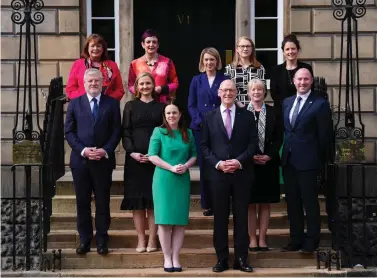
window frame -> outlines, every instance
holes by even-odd
[[[256,51],[261,50],[267,50],[265,51],[272,50],[277,50],[277,60],[278,64],[284,63],[284,59],[282,51],[280,51],[280,45],[283,40],[284,36],[284,0],[276,0],[277,2],[277,16],[275,17],[258,17],[256,20],[255,13],[255,2],[259,0],[250,0],[250,36],[253,41],[257,44],[255,40],[255,21],[257,20],[272,19],[276,19],[277,21],[277,38],[276,48],[260,48],[256,47]]]
[[[120,60],[120,34],[119,36],[120,31],[119,6],[119,0],[114,0],[114,16],[112,17],[92,17],[92,0],[87,0],[86,3],[86,12],[87,14],[86,19],[87,33],[87,37],[94,32],[92,32],[92,20],[114,20],[115,48],[108,48],[108,50],[113,51],[114,51],[115,57],[115,61],[119,66]]]

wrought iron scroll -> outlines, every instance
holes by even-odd
[[[341,21],[341,48],[339,85],[338,108],[338,118],[335,125],[336,139],[339,140],[361,140],[362,144],[364,141],[365,127],[361,117],[360,92],[359,65],[358,25],[358,19],[362,17],[366,14],[366,10],[365,6],[366,0],[332,0],[333,9],[333,15],[335,19]],[[344,117],[341,117],[341,101],[343,96],[345,100],[345,113]],[[343,67],[343,63],[345,63],[345,88],[342,88]],[[344,56],[344,46],[346,43],[346,53]],[[356,118],[358,119],[360,128],[356,124]],[[344,118],[344,123],[341,123],[341,119]],[[355,49],[353,49],[353,41],[355,45]],[[358,108],[354,108],[356,104]]]
[[[11,5],[13,12],[11,16],[12,22],[19,26],[19,50],[17,80],[17,93],[15,123],[12,132],[14,146],[23,142],[30,142],[35,144],[24,145],[24,148],[19,148],[18,157],[22,157],[22,153],[28,155],[37,149],[41,153],[40,135],[42,131],[39,121],[38,78],[37,65],[37,53],[36,26],[44,21],[44,15],[41,11],[44,6],[43,0],[12,0]],[[25,270],[30,270],[31,266],[31,249],[30,251],[32,217],[31,202],[32,166],[39,166],[40,175],[43,167],[40,160],[36,165],[29,161],[26,163],[14,162],[15,166],[24,167],[25,175],[25,199],[26,205],[26,227],[25,266]],[[13,271],[16,267],[15,261],[16,257],[15,252],[15,241],[13,238]],[[41,226],[42,207],[41,204],[42,197],[39,195],[39,217]],[[15,203],[16,196],[13,194],[13,216],[16,212]],[[15,187],[15,172],[13,178],[14,183],[12,187]],[[33,107],[33,95],[35,100],[35,107]],[[20,68],[24,68],[23,73]],[[42,185],[40,185],[40,194]],[[33,81],[33,73],[35,79]],[[15,146],[13,150],[15,153]]]

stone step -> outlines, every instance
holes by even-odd
[[[155,268],[160,268],[161,274],[163,274],[162,268],[163,262],[163,255],[161,251],[150,253],[138,253],[132,248],[110,250],[109,254],[105,256],[101,256],[96,253],[96,249],[92,247],[92,251],[84,255],[77,255],[74,249],[62,249],[62,263],[63,269],[132,269]],[[249,253],[249,261],[252,266],[258,268],[285,268],[316,267],[316,254],[305,254],[301,252],[281,252],[277,250],[272,250],[267,252],[255,252]],[[180,261],[185,271],[190,270],[190,268],[207,268],[210,270],[217,260],[215,252],[213,248],[206,248],[196,249],[182,248],[180,255]],[[232,266],[233,256],[233,251],[231,248],[230,253],[230,266]],[[237,271],[237,276],[243,273]],[[173,276],[177,275],[174,272]]]
[[[56,195],[75,195],[72,174],[71,172],[66,172],[64,176],[57,181],[56,188]],[[118,169],[113,171],[113,179],[110,195],[124,195],[123,176],[123,170]],[[194,167],[190,169],[191,185],[191,194],[200,194],[200,172],[198,167]]]
[[[212,272],[212,267],[202,268],[184,268],[182,272],[176,272],[170,275],[170,276],[175,277],[246,277],[320,277],[347,277],[347,272],[351,269],[333,270],[329,271],[325,269],[318,269],[314,266],[305,266],[303,267],[295,267],[289,268],[285,267],[261,268],[254,268],[254,272],[246,274],[237,270],[230,269],[221,273],[216,273]],[[67,269],[65,268],[60,271],[52,272],[29,271],[26,277],[156,277],[169,276],[160,266],[158,267],[140,269]],[[2,277],[20,277],[24,275],[24,272],[2,272]],[[362,272],[367,272],[366,270],[362,270]],[[362,277],[365,275],[357,275]]]
[[[51,230],[75,230],[77,218],[75,213],[54,213],[51,217]],[[123,213],[111,213],[111,223],[110,230],[131,230],[135,229],[131,212],[125,212]],[[207,217],[203,216],[202,212],[190,212],[188,229],[193,230],[213,230],[213,217]],[[271,214],[269,226],[270,229],[285,229],[289,228],[288,217],[286,213],[280,213],[276,212]],[[325,228],[327,227],[327,215],[323,212],[321,216],[322,223],[322,227]],[[229,223],[229,227],[232,228],[232,219]],[[93,220],[93,227],[94,225],[94,213],[92,214]],[[147,223],[145,227],[148,227]]]
[[[76,199],[75,195],[56,195],[52,200],[52,211],[55,213],[76,213]],[[120,210],[120,205],[123,199],[123,196],[116,195],[112,195],[110,202],[110,211],[113,213],[121,213],[126,211]],[[191,195],[190,211],[202,211],[200,203],[200,196],[196,195]],[[283,197],[281,197],[281,202],[271,204],[271,212],[286,212],[286,203]],[[321,210],[323,213],[325,210],[325,200],[322,194],[321,196],[320,194],[319,199]],[[94,201],[92,197],[92,212],[96,211],[95,210]]]
[[[48,236],[48,248],[52,249],[65,248],[76,248],[79,242],[79,236],[76,230],[53,230]],[[211,248],[213,245],[213,230],[185,230],[185,238],[183,246],[185,248],[196,248],[199,250],[203,248]],[[137,235],[135,230],[127,230],[123,231],[119,230],[109,230],[109,248],[136,248],[137,242]],[[289,239],[289,229],[269,229],[267,233],[267,241],[270,248],[278,248],[286,244]],[[323,247],[331,246],[331,235],[328,229],[322,229],[321,234],[321,240],[320,245]],[[230,246],[233,246],[233,229],[229,229],[229,242]],[[95,246],[95,240],[92,241],[92,246]]]

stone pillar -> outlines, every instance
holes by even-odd
[[[133,9],[133,0],[123,0],[119,2],[119,18],[119,22],[120,26],[119,30],[120,48],[120,63],[119,68],[122,75],[124,85],[126,93],[126,96],[121,100],[122,110],[125,103],[126,102],[131,99],[131,95],[129,93],[127,88],[128,74],[129,66],[134,57],[134,51],[133,46],[134,42],[134,38]]]
[[[236,3],[236,19],[235,17],[236,22],[235,26],[236,26],[235,34],[236,36],[235,41],[238,37],[242,36],[246,36],[251,37],[250,28],[251,28],[250,23],[251,25],[250,18],[251,13],[250,4],[251,6],[250,0],[237,0]]]
[[[132,99],[132,95],[128,91],[128,76],[129,66],[134,57],[134,51],[133,47],[134,41],[133,6],[133,0],[120,0],[119,3],[119,22],[120,26],[119,30],[120,50],[120,64],[118,65],[122,76],[125,92],[125,96],[122,98],[120,106],[121,106],[121,113],[123,113],[123,109],[126,102]],[[125,152],[120,142],[116,156],[117,165],[121,168],[123,168]]]

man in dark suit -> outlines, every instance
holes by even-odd
[[[296,95],[285,99],[283,105],[285,136],[282,158],[283,172],[288,214],[290,225],[290,243],[286,246],[282,247],[282,251],[296,251],[301,250],[308,253],[314,252],[318,248],[320,237],[320,211],[318,199],[317,184],[317,177],[318,171],[325,158],[326,151],[331,141],[332,128],[330,107],[328,101],[323,98],[314,95],[311,91],[313,79],[311,72],[307,69],[299,69],[294,76],[294,81],[297,91]],[[305,209],[307,222],[307,232],[305,236],[304,232],[304,218],[303,205]]]
[[[226,80],[221,83],[218,94],[221,99],[220,107],[207,113],[204,118],[202,129],[202,136],[201,145],[205,162],[205,178],[210,181],[210,186],[213,204],[214,222],[214,245],[218,260],[217,264],[213,268],[213,272],[221,272],[228,269],[229,250],[228,245],[228,229],[230,196],[232,196],[232,208],[234,224],[234,236],[235,260],[233,268],[252,273],[252,268],[248,263],[248,247],[249,243],[248,230],[248,207],[250,198],[253,175],[253,165],[252,158],[255,153],[258,139],[254,116],[249,111],[236,107],[234,103],[237,92],[235,84],[232,80]]]
[[[101,94],[103,77],[100,71],[96,69],[91,68],[86,70],[84,77],[84,85],[87,93],[70,101],[67,111],[65,126],[65,135],[69,144],[72,149],[70,161],[70,165],[72,172],[76,196],[77,212],[77,225],[80,238],[80,244],[76,250],[76,254],[85,254],[90,251],[90,247],[93,234],[93,230],[91,216],[91,196],[93,190],[96,208],[95,217],[97,252],[102,255],[108,253],[107,240],[108,242],[108,231],[110,224],[110,189],[112,181],[112,173],[115,166],[115,158],[114,151],[120,140],[120,130],[121,122],[119,105],[118,101],[108,96]]]

